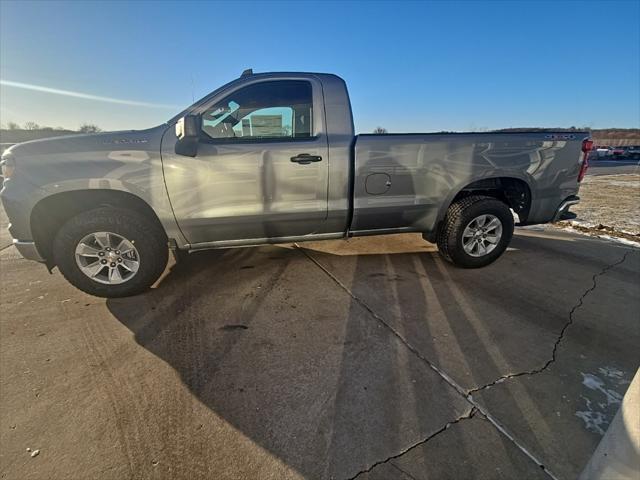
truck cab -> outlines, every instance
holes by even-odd
[[[243,243],[262,243],[311,235],[329,238],[342,236],[349,226],[349,179],[351,168],[351,145],[354,139],[354,130],[349,100],[344,82],[335,75],[275,73],[271,74],[247,74],[206,98],[177,118],[176,122],[185,117],[195,120],[195,139],[178,139],[175,128],[167,130],[164,135],[162,153],[167,189],[179,226],[193,249]],[[196,143],[191,154],[182,150],[181,142]]]

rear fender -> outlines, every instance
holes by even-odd
[[[470,181],[467,179],[463,182],[461,182],[451,189],[439,209],[436,221],[431,232],[436,232],[439,225],[444,218],[450,206],[458,195],[470,185],[479,181],[506,178],[510,178],[520,180],[528,185],[530,193],[530,204],[533,204],[535,197],[535,180],[529,175],[518,174],[510,171],[508,175],[500,175],[492,174],[484,176],[481,176]]]

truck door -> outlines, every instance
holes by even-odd
[[[205,106],[201,115],[201,133],[196,157],[181,156],[174,152],[175,134],[171,131],[164,135],[172,140],[163,142],[163,163],[168,194],[179,226],[190,243],[300,236],[320,232],[327,217],[328,201],[328,145],[324,127],[323,102],[320,82],[313,79],[268,79],[238,86],[235,90]]]

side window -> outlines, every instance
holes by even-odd
[[[304,81],[266,81],[240,89],[207,110],[202,117],[202,129],[205,134],[214,139],[232,139],[246,141],[257,141],[263,139],[299,139],[312,137],[312,120],[313,108],[311,83]]]

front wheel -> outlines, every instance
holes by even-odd
[[[437,243],[440,254],[447,260],[462,268],[476,268],[488,265],[497,259],[506,249],[512,237],[514,228],[514,220],[510,209],[505,203],[493,197],[474,195],[456,201],[449,208],[437,236]]]
[[[67,221],[59,230],[54,240],[53,249],[54,260],[64,277],[77,288],[92,295],[102,297],[122,297],[138,294],[149,288],[159,277],[165,269],[168,259],[168,248],[165,233],[159,225],[138,212],[118,208],[103,207],[83,212]]]

